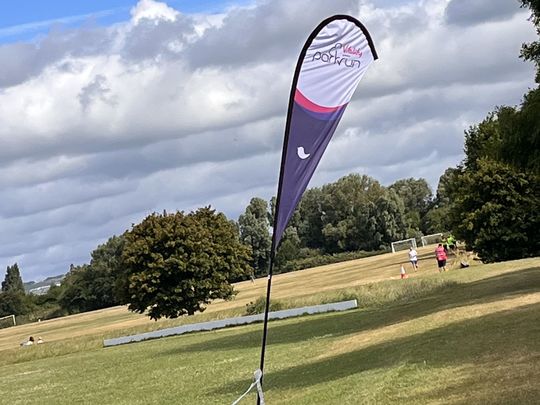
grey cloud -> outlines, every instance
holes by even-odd
[[[4,231],[0,236],[0,260],[6,262],[20,261],[24,274],[31,274],[34,279],[65,262],[61,252],[56,252],[56,247],[63,247],[63,253],[74,258],[87,256],[100,242],[91,243],[86,240],[105,240],[113,234],[121,233],[153,211],[170,210],[190,210],[207,203],[219,209],[232,209],[226,213],[233,218],[245,207],[234,203],[230,195],[242,195],[243,201],[252,196],[251,192],[258,189],[263,185],[275,186],[277,173],[273,169],[278,163],[278,155],[274,154],[228,162],[218,165],[214,163],[205,163],[156,173],[138,181],[136,189],[116,195],[89,201],[81,201],[76,204],[24,217],[0,219],[0,225]],[[33,263],[37,262],[45,262],[47,267],[39,269]],[[13,234],[19,235],[17,243],[13,241]],[[71,264],[76,259],[69,259]],[[66,272],[69,264],[64,266]]]
[[[248,156],[257,156],[279,150],[285,119],[282,114],[274,118],[254,122],[221,130],[208,131],[179,138],[162,141],[158,139],[146,145],[131,145],[125,148],[118,148],[91,153],[82,154],[44,159],[17,161],[6,167],[0,167],[0,187],[4,189],[42,184],[60,180],[73,179],[130,180],[144,177],[156,172],[207,162],[223,162],[236,160]]]
[[[99,100],[108,104],[114,105],[117,101],[115,97],[111,94],[111,90],[108,86],[107,78],[103,75],[96,75],[92,81],[86,86],[82,88],[78,96],[81,105],[84,111],[89,107],[92,102]]]
[[[352,0],[335,0],[331,2],[319,2],[315,8],[312,1],[306,0],[297,0],[293,1],[280,0],[278,1],[264,2],[253,8],[233,10],[224,20],[222,26],[208,29],[201,39],[190,45],[186,52],[187,58],[193,67],[198,68],[206,66],[234,66],[257,63],[271,63],[284,58],[291,58],[295,59],[308,35],[321,20],[334,14],[338,9],[342,13],[356,14],[358,7]]]
[[[356,93],[355,98],[373,98],[398,93],[412,89],[436,89],[458,84],[490,84],[495,82],[520,80],[534,76],[534,66],[523,62],[518,58],[520,45],[524,39],[531,37],[532,29],[527,24],[515,25],[513,30],[503,29],[503,23],[497,26],[482,25],[468,28],[467,31],[443,28],[429,31],[415,36],[405,43],[389,45],[387,41],[382,42],[379,52],[380,59],[375,62]],[[384,36],[398,37],[401,32],[394,31],[391,24],[388,31],[384,31]],[[505,22],[506,28],[510,26],[510,22]]]
[[[111,46],[111,32],[104,28],[81,28],[83,29],[54,31],[44,38],[34,43],[15,43],[0,46],[0,59],[2,63],[0,67],[0,88],[18,85],[31,78],[40,74],[44,68],[58,61],[67,56],[82,56],[95,55],[103,52]],[[70,65],[61,65],[65,70]]]
[[[492,21],[499,21],[508,19],[520,11],[520,3],[516,0],[451,0],[447,6],[445,13],[446,20],[449,24],[453,24],[461,26],[467,26]]]
[[[166,20],[151,20],[144,18],[139,21],[127,34],[124,45],[122,49],[122,56],[129,61],[141,61],[149,59],[164,58],[180,58],[182,55],[182,50],[188,40],[189,37],[194,35],[194,21],[190,18],[180,14],[174,21]]]
[[[75,179],[60,180],[53,182],[45,183],[30,187],[11,189],[5,189],[0,204],[0,216],[4,217],[23,216],[39,212],[67,206],[98,198],[102,198],[123,193],[130,189],[132,186],[129,182],[107,181],[98,181],[101,179],[95,179],[91,182],[84,178]]]
[[[180,77],[188,74],[174,64],[164,66],[165,73],[154,80],[149,81],[144,94],[140,92],[138,97],[130,96],[130,89],[125,87],[120,95],[114,81],[122,83],[122,79],[117,76],[108,77],[106,85],[98,78],[86,91],[106,86],[114,89],[113,104],[102,107],[100,115],[84,115],[54,127],[48,136],[32,136],[32,142],[23,143],[18,136],[11,136],[4,127],[3,145],[0,149],[0,161],[7,163],[23,159],[42,159],[55,155],[64,155],[68,156],[121,150],[127,148],[137,148],[168,139],[177,139],[209,132],[225,131],[255,121],[261,121],[285,112],[287,107],[287,95],[290,84],[289,74],[276,77],[270,89],[264,83],[272,78],[274,70],[269,67],[264,68],[265,72],[258,72],[254,69],[248,69],[244,74],[218,71],[209,75],[210,84],[215,83],[220,87],[221,94],[230,91],[240,95],[236,105],[228,108],[216,115],[211,105],[214,101],[198,88],[198,83],[207,86],[199,76],[197,85],[191,84],[186,88]],[[76,100],[77,105],[90,100],[84,91]],[[194,101],[193,89],[209,104]],[[228,78],[237,75],[231,84],[219,81]],[[209,86],[209,91],[214,90]],[[123,108],[127,104],[129,108]]]

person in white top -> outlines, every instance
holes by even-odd
[[[34,345],[34,339],[31,335],[28,340],[24,342],[23,342],[19,345],[23,347]]]
[[[413,248],[411,247],[409,250],[408,254],[409,256],[409,260],[411,263],[413,267],[414,271],[416,271],[418,270],[418,266],[417,251]]]

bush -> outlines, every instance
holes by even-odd
[[[261,296],[254,303],[253,301],[246,304],[246,315],[253,315],[257,314],[264,313],[266,304],[266,298]],[[280,301],[272,300],[270,302],[270,311],[278,311],[284,309],[284,305]]]
[[[312,256],[305,257],[287,262],[282,266],[276,269],[275,274],[290,272],[324,265],[359,259],[389,252],[387,250],[383,249],[375,251],[357,251],[337,253],[329,255],[329,254],[319,254]]]

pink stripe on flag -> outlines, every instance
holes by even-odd
[[[343,106],[331,107],[326,107],[318,105],[314,103],[304,96],[297,88],[295,91],[294,101],[304,108],[311,111],[321,113],[331,113],[336,111]]]

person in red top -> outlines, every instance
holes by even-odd
[[[446,271],[446,265],[447,255],[445,250],[441,243],[439,244],[435,251],[435,253],[437,260],[438,264],[439,272]]]

